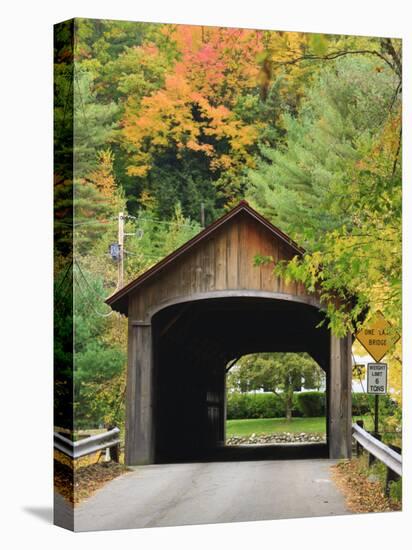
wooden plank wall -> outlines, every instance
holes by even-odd
[[[152,463],[154,458],[153,417],[153,390],[152,333],[151,326],[129,326],[129,338],[127,386],[126,413],[126,454],[125,459],[127,464],[145,464]]]
[[[275,263],[281,260],[290,260],[295,254],[289,246],[254,219],[245,214],[238,216],[223,226],[205,240],[199,243],[190,251],[167,267],[154,278],[149,280],[133,293],[129,299],[129,320],[142,320],[152,307],[167,301],[200,293],[229,290],[253,290],[271,292],[279,292],[301,297],[308,297],[303,285],[295,283],[286,283],[282,280],[273,276],[273,263],[260,266],[253,265],[256,255],[271,256]]]

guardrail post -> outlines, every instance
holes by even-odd
[[[362,452],[362,447],[358,441],[356,439],[356,456],[359,457]],[[357,420],[356,423],[359,426],[363,429],[364,427],[364,421],[362,420]]]
[[[393,481],[398,481],[400,478],[400,476],[394,472],[389,468],[387,468],[386,471],[384,493],[386,497],[389,497],[390,491],[390,483]]]
[[[386,497],[389,497],[390,491],[390,483],[393,481],[398,481],[401,477],[395,472],[389,468],[387,468],[386,471],[384,493]],[[393,445],[388,445],[391,449],[400,454],[401,454],[401,448],[397,446]]]
[[[386,495],[389,496],[390,482],[399,479],[402,475],[402,457],[400,448],[392,445],[386,445],[381,442],[381,437],[376,437],[365,430],[360,426],[355,423],[352,427],[352,436],[369,455],[369,465],[378,460],[385,465],[388,470],[387,471],[384,490]]]
[[[369,453],[368,464],[369,468],[376,460],[376,457],[371,453]],[[376,439],[380,441],[381,441],[382,438],[381,435],[374,433],[373,436]]]
[[[115,462],[118,463],[119,463],[120,451],[120,441],[119,443],[109,448],[110,455],[110,459]],[[108,431],[111,431],[114,427],[114,426],[108,428]]]
[[[120,448],[120,444],[118,444],[110,448],[110,456],[111,460],[117,463],[119,463]]]

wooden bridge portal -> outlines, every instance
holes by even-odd
[[[300,247],[245,202],[241,202],[238,206],[216,221],[188,242],[109,298],[106,303],[128,317],[128,365],[126,419],[126,462],[130,465],[206,456],[225,441],[225,367],[229,361],[245,354],[259,352],[308,352],[326,372],[328,453],[331,458],[349,458],[351,450],[351,335],[338,340],[326,327],[316,328],[325,315],[316,294],[309,294],[301,284],[289,283],[273,275],[274,263],[304,253]],[[257,255],[273,257],[273,263],[255,266],[254,259]]]

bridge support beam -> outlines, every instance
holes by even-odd
[[[127,404],[126,411],[126,426],[125,461],[127,465],[150,464],[154,462],[154,417],[153,404],[154,398],[153,391],[153,360],[152,337],[152,328],[150,324],[137,324],[129,323],[128,344]]]
[[[330,367],[328,384],[329,394],[328,420],[329,452],[330,458],[351,458],[351,430],[352,408],[351,392],[352,380],[352,366],[351,355],[352,337],[349,335],[343,338],[337,338],[331,334],[330,359]]]
[[[226,439],[226,429],[227,407],[227,397],[226,372],[225,370],[226,364],[223,364],[221,373],[222,379],[221,401],[220,420],[220,443],[222,446],[225,445]]]

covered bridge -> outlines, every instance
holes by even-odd
[[[225,442],[225,370],[228,362],[245,354],[260,352],[308,352],[326,372],[328,453],[331,458],[343,458],[351,455],[351,335],[338,340],[326,327],[316,328],[324,315],[318,296],[307,292],[301,284],[286,281],[273,276],[273,264],[254,266],[254,258],[258,255],[272,257],[275,263],[304,253],[300,247],[245,202],[241,203],[164,259],[106,300],[112,308],[128,317],[128,365],[126,419],[126,461],[129,465],[205,456]]]

